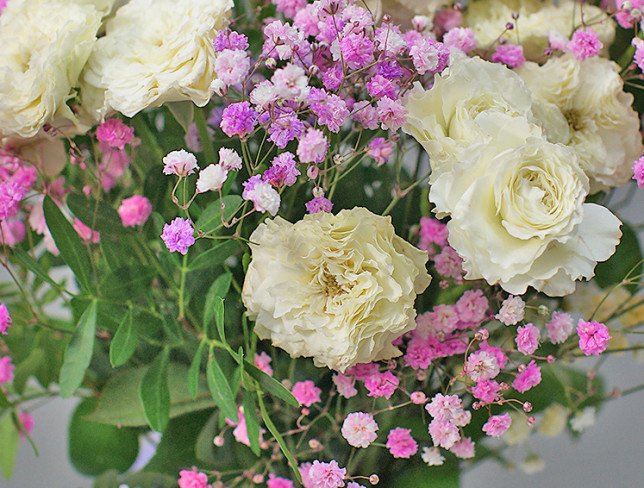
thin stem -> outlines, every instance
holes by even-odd
[[[181,272],[179,294],[178,299],[179,313],[178,320],[183,320],[185,317],[185,292],[186,276],[188,268],[187,267],[187,254],[184,254],[181,268]]]

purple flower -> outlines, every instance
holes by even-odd
[[[296,113],[291,108],[283,108],[285,109],[276,110],[272,117],[266,121],[271,123],[268,128],[269,140],[275,143],[278,148],[283,149],[292,140],[301,136],[304,131],[304,126],[303,122],[299,120]],[[266,119],[269,114],[263,114]]]
[[[339,42],[339,50],[332,48],[335,60],[343,59],[347,66],[351,69],[359,69],[364,67],[373,61],[373,54],[375,46],[371,40],[362,33],[351,33],[343,37]]]
[[[239,50],[246,50],[249,46],[247,37],[243,34],[242,34],[227,29],[219,31],[213,42],[213,45],[216,52],[220,52],[226,49]]]
[[[195,239],[193,235],[194,230],[190,221],[179,217],[177,217],[170,224],[165,224],[161,237],[170,252],[178,252],[184,256],[187,252],[188,248],[195,243]]]
[[[300,173],[296,166],[296,161],[294,155],[289,152],[284,152],[273,159],[271,167],[264,172],[263,176],[263,180],[275,187],[280,187],[284,185],[289,186],[293,185],[296,181]]]
[[[223,132],[230,137],[237,136],[243,138],[249,135],[253,130],[257,122],[258,115],[247,100],[242,102],[234,103],[224,109],[220,126]]]
[[[330,213],[332,210],[333,204],[330,200],[323,196],[319,196],[314,198],[305,204],[307,212],[311,214],[322,212]]]
[[[497,46],[495,53],[491,57],[492,62],[502,63],[511,68],[517,68],[523,65],[526,61],[523,51],[523,47],[521,45],[507,44],[501,44]]]
[[[313,101],[310,106],[311,111],[318,117],[318,123],[327,126],[331,132],[337,133],[349,115],[349,111],[345,102],[339,96],[332,94],[328,94],[325,90],[312,88],[310,92],[310,100]]]

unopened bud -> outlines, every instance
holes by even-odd
[[[379,476],[376,474],[372,474],[369,478],[369,482],[373,485],[377,485],[379,482]]]
[[[214,437],[213,444],[217,447],[221,447],[224,445],[225,441],[224,437],[220,435],[218,435]]]
[[[527,412],[531,412],[533,408],[532,404],[529,402],[525,402],[523,405],[523,409],[527,414]]]

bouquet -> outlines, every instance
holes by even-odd
[[[643,224],[622,222],[619,211],[644,187],[644,164],[640,120],[644,42],[640,37],[641,1],[471,0],[468,4],[411,0],[6,0],[0,3],[0,259],[5,279],[0,294],[0,469],[10,478],[18,447],[36,428],[30,412],[52,396],[79,399],[69,427],[68,456],[77,471],[96,478],[96,487],[207,487],[328,488],[458,486],[461,468],[488,457],[506,464],[508,450],[537,430],[545,435],[580,434],[605,402],[642,389],[609,390],[598,373],[604,358],[575,365],[576,359],[643,349],[642,255],[637,236]],[[540,460],[531,455],[521,463],[525,470],[537,470]]]

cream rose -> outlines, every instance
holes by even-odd
[[[492,141],[475,147],[450,171],[439,176],[430,189],[430,200],[440,202],[452,218],[448,224],[450,244],[463,259],[467,279],[484,279],[491,284],[498,284],[508,292],[517,295],[525,293],[529,286],[552,296],[561,296],[574,292],[575,280],[593,277],[595,264],[612,256],[621,236],[620,221],[607,209],[598,205],[583,203],[589,189],[588,179],[578,164],[575,152],[563,145],[550,143],[541,138],[527,137],[523,143],[502,131]]]
[[[517,71],[532,91],[534,99],[557,107],[564,116],[568,126],[568,135],[557,141],[566,144],[576,151],[580,163],[590,180],[592,192],[625,184],[632,175],[632,162],[642,154],[642,148],[638,114],[632,109],[633,95],[623,92],[623,81],[619,74],[619,67],[611,61],[595,57],[581,62],[568,55],[550,59],[543,67],[531,62]],[[552,126],[552,122],[545,121],[544,126]]]
[[[615,36],[615,24],[606,13],[596,6],[585,3],[581,6],[578,1],[568,0],[555,1],[551,0],[476,0],[470,2],[464,17],[464,24],[473,30],[479,47],[484,49],[492,45],[502,33],[505,40],[522,45],[527,59],[539,60],[544,58],[544,51],[548,46],[548,38],[551,33],[569,38],[574,28],[581,25],[583,16],[584,24],[591,26],[598,34],[605,47],[611,45]],[[517,28],[506,32],[505,25],[509,22],[517,23]],[[513,20],[512,14],[518,12],[520,15],[517,21]]]
[[[0,132],[6,136],[17,136],[28,138],[36,135],[43,126],[58,117],[75,119],[66,102],[74,96],[74,89],[78,84],[79,77],[96,41],[96,35],[101,23],[102,13],[91,2],[76,2],[69,0],[11,0],[0,17],[0,113]]]
[[[446,0],[365,0],[364,3],[367,9],[371,11],[376,18],[380,18],[385,14],[389,15],[394,23],[400,24],[404,26],[409,26],[413,17],[419,15],[426,16],[431,20],[436,12],[443,6],[447,6],[450,2]]]
[[[316,366],[342,371],[355,364],[387,359],[401,354],[391,341],[415,327],[414,299],[428,287],[431,278],[425,269],[428,254],[414,247],[395,234],[390,218],[378,216],[363,208],[340,211],[337,215],[326,213],[312,214],[293,224],[279,217],[262,223],[250,236],[252,259],[244,283],[242,297],[250,318],[255,321],[255,330],[260,339],[270,339],[274,346],[282,348],[293,357],[312,357]]]
[[[414,137],[429,154],[433,172],[430,181],[434,181],[440,173],[451,168],[473,144],[488,140],[496,134],[500,127],[516,127],[521,131],[525,130],[526,122],[533,119],[531,93],[517,74],[503,65],[487,62],[477,57],[470,58],[460,54],[453,54],[449,68],[436,77],[433,87],[427,91],[417,84],[406,100],[408,115],[403,130]],[[528,126],[531,133],[538,136],[541,132],[537,126]]]
[[[215,51],[212,43],[218,29],[224,27],[233,4],[232,0],[133,0],[118,9],[114,17],[107,22],[106,35],[98,41],[83,76],[82,94],[83,104],[97,119],[113,109],[130,117],[148,107],[156,107],[168,102],[190,100],[200,107],[207,104],[213,92]]]

